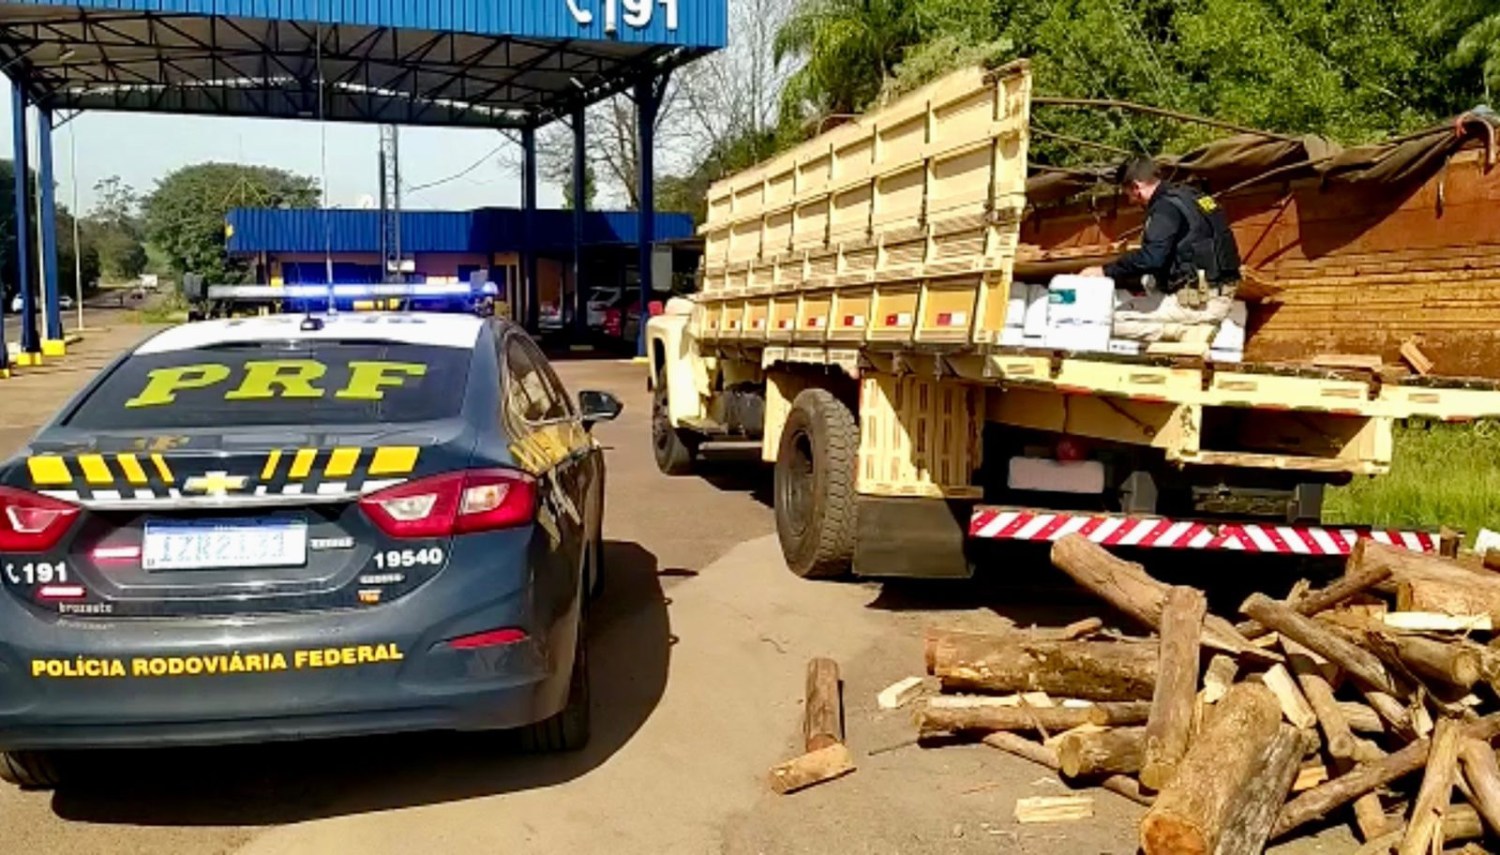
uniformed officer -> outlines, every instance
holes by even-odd
[[[1140,247],[1105,266],[1089,268],[1083,274],[1109,276],[1122,286],[1139,282],[1141,292],[1125,298],[1115,313],[1115,337],[1149,341],[1185,339],[1191,326],[1207,327],[1209,333],[1228,314],[1240,277],[1240,255],[1226,216],[1213,199],[1190,187],[1162,181],[1157,163],[1145,157],[1128,162],[1120,169],[1119,182],[1130,202],[1146,208],[1146,223]]]

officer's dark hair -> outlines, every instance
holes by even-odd
[[[1129,160],[1121,165],[1117,173],[1117,184],[1122,186],[1132,182],[1149,183],[1161,180],[1162,174],[1160,167],[1154,160],[1146,157],[1137,157]]]

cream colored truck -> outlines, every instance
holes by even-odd
[[[1345,553],[1361,535],[1420,549],[1435,548],[1430,534],[1319,526],[1324,487],[1390,470],[1395,421],[1415,416],[1460,420],[1500,415],[1500,393],[1491,385],[1458,382],[1382,383],[1373,372],[1207,362],[1175,356],[1122,357],[1002,346],[1025,197],[1031,78],[1024,62],[996,70],[964,69],[710,188],[701,294],[674,302],[648,325],[654,456],[667,474],[689,473],[703,442],[759,440],[763,459],[774,464],[776,523],[787,564],[799,576],[966,576],[972,572],[970,539],[1046,540],[1077,532],[1111,545],[1328,555]]]

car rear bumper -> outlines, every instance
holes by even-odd
[[[555,715],[565,704],[578,624],[578,597],[521,582],[497,592],[494,578],[476,585],[477,573],[441,577],[401,599],[364,610],[214,619],[79,620],[44,614],[0,594],[0,750],[201,745],[349,736],[413,730],[481,730],[522,726]],[[501,627],[523,628],[527,637],[514,643],[471,650],[452,649],[448,640]]]

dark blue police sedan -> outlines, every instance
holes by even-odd
[[[58,784],[57,752],[78,749],[232,743],[436,729],[520,728],[533,748],[565,750],[580,747],[590,734],[587,665],[583,640],[586,596],[599,584],[605,462],[589,427],[618,415],[622,405],[608,393],[586,392],[572,400],[532,339],[503,320],[447,314],[352,313],[321,316],[282,315],[190,323],[153,336],[100,374],[0,471],[0,778],[31,788]]]

